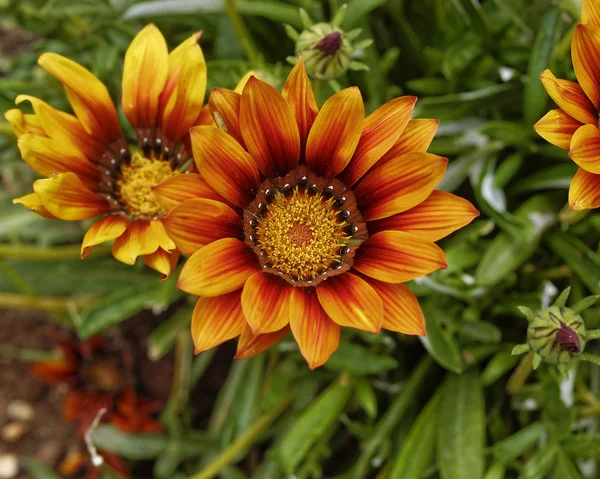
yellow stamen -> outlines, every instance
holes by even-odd
[[[275,200],[271,203],[256,229],[258,247],[266,253],[269,263],[276,269],[297,279],[302,280],[313,278],[323,270],[329,268],[340,259],[339,249],[347,238],[343,230],[347,223],[339,218],[339,212],[332,205],[332,201],[324,199],[321,195],[308,196],[297,188],[288,198],[278,193]]]
[[[117,181],[117,196],[129,214],[135,217],[141,216],[152,217],[161,216],[165,212],[152,193],[151,188],[168,178],[180,174],[178,170],[173,169],[169,162],[159,158],[148,158],[138,151],[133,155],[130,163],[122,165],[120,177]]]

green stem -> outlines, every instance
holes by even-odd
[[[81,246],[77,245],[62,246],[43,248],[32,246],[12,245],[0,244],[0,258],[4,258],[24,260],[41,261],[53,261],[77,259],[81,259]],[[96,247],[92,254],[98,256],[109,254],[111,250],[111,245],[102,245]]]
[[[533,371],[533,363],[534,353],[531,352],[522,357],[519,364],[507,382],[506,387],[506,391],[511,395],[517,394]]]
[[[69,312],[73,306],[78,310],[90,306],[96,302],[96,298],[92,297],[75,299],[71,298],[51,297],[40,297],[24,295],[12,293],[0,293],[0,308],[7,308],[27,310],[39,310],[49,312]]]
[[[417,391],[421,388],[426,377],[432,368],[434,363],[428,354],[419,364],[405,383],[400,393],[377,424],[371,437],[362,448],[362,452],[353,471],[352,477],[367,477],[367,473],[372,459],[382,442],[389,438],[392,431],[399,421],[400,421],[410,405],[416,398]]]
[[[252,38],[242,18],[239,14],[236,4],[236,0],[224,0],[225,8],[230,21],[233,27],[239,42],[245,54],[248,58],[252,67],[256,67],[262,65],[262,58],[256,47]]]
[[[585,336],[587,341],[600,338],[600,329],[595,329],[597,330],[589,330],[587,331]]]
[[[261,416],[242,434],[226,449],[201,471],[193,475],[188,477],[188,479],[210,479],[217,476],[221,470],[235,461],[243,451],[247,450],[252,444],[256,442],[264,431],[284,412],[291,402],[291,398],[286,396],[270,411]]]
[[[173,383],[170,396],[162,416],[164,420],[169,420],[174,418],[186,408],[189,398],[191,386],[190,376],[192,357],[192,343],[189,331],[186,329],[178,332],[175,347],[175,354],[173,378]]]
[[[194,359],[191,369],[191,383],[192,387],[197,383],[204,373],[210,364],[210,363],[217,351],[217,347],[204,352],[200,355]]]

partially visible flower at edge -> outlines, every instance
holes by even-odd
[[[17,97],[16,104],[29,100],[35,114],[25,114],[19,109],[8,110],[5,115],[18,138],[18,145],[24,161],[47,179],[35,180],[32,193],[14,200],[40,215],[51,219],[84,220],[101,216],[88,230],[82,242],[81,256],[87,257],[95,245],[114,240],[112,251],[115,258],[126,264],[133,264],[140,255],[148,266],[162,273],[165,280],[177,264],[179,253],[160,222],[166,212],[152,194],[151,187],[167,178],[182,173],[191,155],[188,130],[195,125],[213,124],[207,109],[203,107],[207,79],[206,64],[199,44],[200,32],[192,35],[169,54],[164,37],[154,25],[149,24],[135,37],[126,52],[122,85],[122,102],[124,113],[136,132],[138,144],[131,149],[124,138],[115,107],[105,86],[86,68],[58,54],[46,53],[40,56],[38,64],[63,84],[74,115],[59,111],[35,97],[24,95]]]
[[[200,297],[193,314],[192,331],[196,354],[240,335],[236,359],[261,353],[291,330],[311,369],[323,364],[338,346],[341,325],[377,333],[382,328],[407,334],[425,335],[424,317],[415,295],[402,283],[446,267],[444,252],[434,243],[472,221],[479,213],[469,202],[449,193],[433,190],[445,172],[447,159],[426,152],[439,123],[430,119],[410,120],[416,97],[399,97],[385,104],[365,119],[364,104],[356,86],[336,93],[319,110],[301,57],[283,86],[282,94],[261,80],[251,76],[241,94],[229,90],[213,88],[208,107],[219,118],[223,129],[198,126],[191,130],[192,151],[200,174],[189,174],[187,180],[205,181],[213,190],[184,201],[173,207],[163,221],[168,234],[188,258],[177,284],[182,290]],[[154,189],[160,201],[169,201],[184,185],[181,177],[173,177]]]
[[[583,0],[581,23],[576,27],[571,46],[573,65],[578,83],[556,78],[550,70],[545,70],[540,77],[549,95],[560,108],[549,112],[534,125],[536,132],[550,143],[568,151],[571,159],[578,165],[579,169],[572,180],[569,191],[569,206],[575,210],[591,209],[600,207],[600,132],[598,128],[600,103],[600,3],[596,0]]]

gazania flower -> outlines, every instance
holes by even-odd
[[[47,178],[36,181],[33,186],[34,192],[14,201],[45,217],[66,220],[83,220],[100,217],[87,232],[83,240],[81,254],[86,257],[95,245],[115,239],[112,249],[114,258],[131,265],[141,255],[147,265],[168,276],[177,262],[179,253],[161,223],[164,211],[151,192],[151,188],[165,179],[181,174],[190,156],[188,130],[192,125],[213,123],[207,109],[202,110],[206,86],[206,64],[198,42],[200,34],[193,35],[169,54],[164,37],[154,25],[148,25],[134,38],[125,55],[122,89],[122,108],[137,135],[137,145],[130,148],[123,135],[115,107],[106,88],[89,70],[66,58],[53,53],[43,54],[37,63],[63,84],[75,115],[61,112],[33,96],[20,95],[15,102],[30,101],[35,114],[24,114],[18,109],[9,110],[5,115],[15,131],[23,158],[33,169]]]
[[[259,353],[283,337],[290,328],[311,369],[323,364],[338,346],[341,325],[376,333],[382,328],[407,334],[425,334],[424,319],[414,294],[402,283],[446,267],[445,254],[434,242],[470,222],[478,213],[468,201],[434,189],[446,170],[447,160],[425,152],[437,129],[437,120],[409,120],[417,98],[403,97],[390,101],[365,119],[364,105],[358,88],[348,88],[333,95],[319,111],[303,64],[301,59],[286,81],[282,93],[254,77],[249,79],[241,94],[214,88],[208,106],[223,121],[224,129],[199,126],[191,130],[192,152],[200,173],[170,178],[155,189],[160,200],[185,192],[188,198],[173,207],[163,221],[167,232],[183,253],[191,255],[183,268],[178,285],[184,291],[200,296],[193,315],[192,331],[197,353],[240,335],[237,358]]]
[[[552,110],[536,123],[534,127],[537,133],[552,144],[569,151],[569,156],[580,167],[572,181],[569,192],[569,203],[571,208],[576,210],[596,208],[600,206],[600,132],[598,126],[600,99],[600,4],[597,0],[583,0],[582,13],[582,24],[577,25],[571,45],[573,64],[578,83],[556,78],[549,70],[545,70],[540,77],[549,95],[560,108]]]

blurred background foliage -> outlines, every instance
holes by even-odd
[[[324,367],[310,373],[291,339],[255,358],[232,363],[209,416],[202,424],[193,423],[187,397],[212,365],[213,353],[185,359],[174,374],[184,374],[173,384],[180,401],[163,419],[168,426],[164,435],[132,436],[101,425],[94,437],[99,446],[134,461],[153,460],[155,478],[364,478],[590,478],[599,477],[600,441],[600,373],[597,365],[578,364],[566,379],[546,364],[533,373],[530,354],[520,359],[509,354],[515,344],[524,342],[527,323],[517,310],[519,304],[536,310],[549,304],[557,292],[570,284],[573,301],[600,292],[600,215],[567,210],[567,189],[576,169],[566,152],[544,142],[531,127],[552,105],[538,77],[548,67],[560,78],[574,79],[569,46],[581,7],[580,0],[349,0],[343,29],[363,28],[362,38],[375,40],[362,57],[370,71],[353,72],[318,88],[319,104],[337,88],[359,85],[369,112],[396,95],[419,95],[415,116],[443,120],[430,151],[451,158],[441,188],[471,198],[482,214],[474,223],[443,242],[450,267],[410,285],[420,299],[427,319],[427,337],[418,339],[385,332],[378,336],[345,330],[342,346]],[[0,110],[11,109],[18,93],[37,95],[58,108],[68,109],[61,85],[36,66],[37,57],[46,50],[61,53],[87,66],[107,84],[115,100],[119,97],[123,55],[134,34],[147,22],[157,23],[172,48],[196,30],[203,30],[201,43],[208,61],[209,86],[232,87],[250,67],[279,87],[291,68],[284,60],[295,52],[282,24],[302,29],[300,7],[317,21],[327,21],[343,2],[339,0],[236,1],[260,57],[248,61],[221,0],[172,0],[144,2],[125,0],[0,0]],[[87,223],[52,222],[10,204],[12,198],[29,192],[34,175],[20,157],[7,122],[0,122],[0,306],[43,309],[84,337],[106,330],[145,308],[161,313],[170,305],[168,317],[148,338],[148,356],[155,361],[171,351],[179,331],[187,331],[190,310],[171,280],[160,284],[152,271],[117,264],[102,247],[88,261],[79,260],[79,243]],[[599,306],[584,312],[587,329],[600,327]],[[34,477],[53,477],[42,465],[29,463]]]

